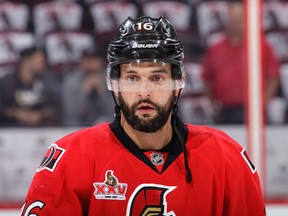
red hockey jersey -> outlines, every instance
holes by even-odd
[[[129,216],[148,215],[174,215],[221,216],[225,215],[236,216],[258,216],[265,215],[265,208],[257,172],[242,146],[222,132],[208,127],[188,125],[179,122],[178,126],[186,142],[186,146],[189,159],[189,166],[192,172],[192,182],[188,183],[186,179],[183,152],[178,138],[174,136],[171,142],[162,150],[145,152],[139,149],[124,131],[119,122],[115,121],[78,131],[63,138],[51,145],[39,167],[28,192],[26,201],[22,208],[22,215],[55,216],[71,215],[76,216],[87,215],[91,216],[100,215],[125,215]]]

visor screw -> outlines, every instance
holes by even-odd
[[[151,58],[156,58],[156,54],[151,54]]]
[[[123,34],[127,32],[127,29],[123,27],[122,27],[118,30],[121,30],[119,31],[123,33]]]

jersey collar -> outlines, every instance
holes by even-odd
[[[122,127],[119,121],[115,120],[109,125],[112,131],[117,138],[126,149],[152,169],[157,172],[158,172],[158,170],[146,156],[143,152],[126,133]],[[177,136],[173,132],[173,136],[171,140],[166,147],[162,149],[166,151],[168,150],[169,152],[168,156],[166,160],[161,173],[163,173],[169,166],[183,151],[179,140]],[[179,118],[177,118],[177,126],[183,136],[183,137],[186,143],[188,135],[188,130],[187,128]],[[171,121],[173,121],[173,116]],[[173,122],[170,123],[173,125]]]

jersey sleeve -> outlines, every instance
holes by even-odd
[[[88,143],[83,141],[70,142],[61,141],[59,142],[55,143],[50,146],[42,161],[40,166],[38,167],[27,194],[26,199],[21,211],[21,216],[32,215],[36,215],[40,216],[45,215],[66,215],[81,216],[86,212],[88,212],[89,204],[89,200],[84,200],[91,196],[89,188],[91,176],[91,169],[89,163],[89,155],[82,146],[77,143],[81,142]]]
[[[224,202],[223,215],[238,215],[247,216],[252,215],[265,216],[266,214],[265,206],[263,197],[259,177],[256,168],[251,161],[246,151],[242,146],[225,134],[224,133],[219,143],[224,146],[225,164],[225,198]]]

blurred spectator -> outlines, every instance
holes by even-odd
[[[189,123],[202,125],[205,124],[211,124],[212,122],[213,112],[211,102],[208,97],[204,93],[204,85],[202,77],[202,68],[200,63],[191,61],[184,61],[186,74],[185,81],[185,87],[181,94],[181,98],[179,101],[179,115]]]
[[[110,95],[108,97],[109,92],[106,88],[105,76],[104,61],[97,51],[93,50],[85,50],[81,59],[80,67],[69,74],[68,73],[63,81],[62,95],[64,120],[63,123],[66,126],[90,126],[96,123],[113,119],[113,115],[114,105]]]
[[[229,3],[228,10],[228,20],[225,38],[217,43],[208,48],[206,55],[203,62],[203,76],[205,83],[205,91],[207,95],[211,100],[215,114],[215,123],[226,124],[239,124],[244,123],[244,78],[245,56],[245,52],[243,40],[244,35],[243,14],[243,5],[239,2]],[[264,99],[266,104],[274,97],[278,90],[279,68],[279,64],[270,46],[264,40],[263,44],[264,54],[263,62],[264,76],[264,80],[266,80],[266,94]]]
[[[42,50],[33,47],[33,48],[24,49],[20,54],[20,59],[19,64],[15,72],[8,74],[1,78],[0,83],[0,126],[51,126],[57,125],[59,121],[60,101],[57,96],[58,92],[57,87],[53,85],[55,83],[48,74],[44,72],[45,66],[45,56]]]

